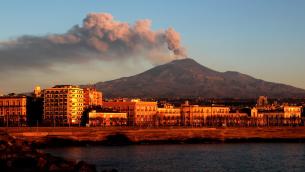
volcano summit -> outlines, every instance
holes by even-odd
[[[254,78],[250,76],[237,72],[228,71],[226,72],[219,72],[208,68],[198,63],[194,60],[189,58],[184,59],[175,60],[166,64],[160,65],[137,75],[117,79],[109,81],[96,83],[96,88],[104,92],[109,97],[127,97],[152,98],[156,97],[163,98],[175,98],[173,97],[190,98],[200,97],[207,98],[255,98],[261,95],[265,95],[272,98],[298,98],[305,97],[305,90],[284,84],[268,82],[263,80]]]

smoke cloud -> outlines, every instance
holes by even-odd
[[[153,31],[151,28],[151,21],[147,19],[143,20],[139,20],[132,24],[127,23],[114,20],[112,15],[107,13],[92,13],[87,15],[82,24],[74,26],[70,30],[63,34],[52,34],[44,36],[22,36],[12,40],[0,42],[0,70],[19,69],[39,69],[50,68],[57,64],[80,64],[95,60],[108,61],[119,61],[123,59],[142,58],[149,61],[153,64],[171,60],[177,58],[186,58],[186,52],[180,43],[180,35],[172,27],[165,30]]]

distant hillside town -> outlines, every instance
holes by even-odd
[[[242,106],[234,107],[217,104],[201,105],[195,105],[186,100],[177,106],[173,105],[166,101],[144,101],[139,99],[121,98],[103,99],[103,94],[94,87],[88,87],[82,88],[78,86],[70,85],[57,85],[51,88],[41,89],[38,85],[30,95],[21,95],[11,94],[0,96],[0,125],[8,127],[37,126],[68,127],[72,126],[101,127],[119,126],[122,127],[175,127],[244,127],[285,126],[304,126],[305,121],[302,115],[304,111],[304,105],[299,105],[274,102],[269,104],[267,96],[260,96],[255,106]]]

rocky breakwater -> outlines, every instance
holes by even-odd
[[[57,172],[61,171],[68,172],[96,172],[96,168],[95,165],[88,164],[83,161],[77,162],[72,160],[68,160],[50,155],[51,154],[44,153],[35,149],[30,142],[29,142],[9,136],[6,132],[0,130],[0,172],[17,172],[44,171],[50,171]]]

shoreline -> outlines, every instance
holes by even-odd
[[[37,171],[52,171],[57,172],[61,171],[72,172],[82,172],[80,171],[96,172],[96,166],[92,164],[89,164],[83,161],[77,161],[54,156],[50,154],[36,149],[31,143],[24,140],[18,139],[13,136],[8,135],[5,131],[0,130],[0,171],[22,172]]]
[[[123,128],[83,128],[75,127],[69,128],[65,127],[59,128],[42,127],[37,129],[29,128],[6,128],[9,135],[30,142],[38,148],[49,147],[85,146],[90,145],[127,145],[160,144],[189,144],[212,143],[286,143],[305,143],[305,127],[270,127],[258,128],[254,127],[244,128],[169,128],[149,128],[145,129]]]
[[[52,128],[48,127],[40,128],[33,128],[26,127],[22,128],[0,128],[0,143],[2,159],[0,159],[1,167],[4,171],[22,171],[19,166],[24,167],[29,170],[42,170],[53,171],[51,170],[77,171],[86,168],[87,171],[96,171],[96,166],[82,161],[78,162],[57,157],[43,152],[43,148],[51,148],[77,146],[118,146],[137,145],[193,144],[253,143],[305,143],[305,127],[273,127],[257,128],[255,127],[247,128],[161,128],[138,129],[132,128],[80,128],[76,127],[68,128]]]

